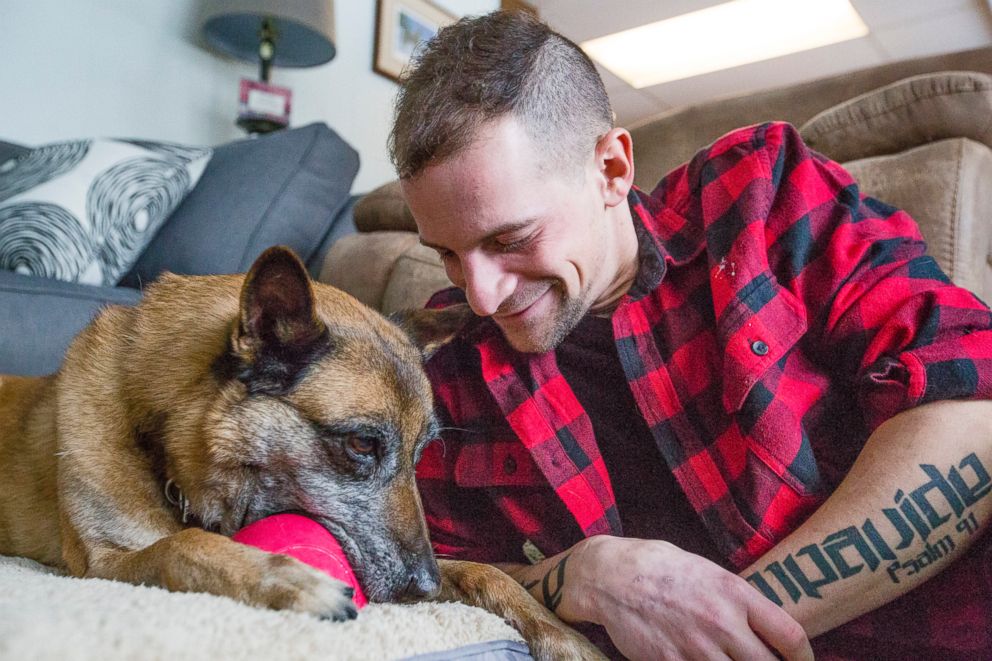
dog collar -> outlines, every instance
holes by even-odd
[[[164,489],[164,496],[169,503],[179,508],[181,515],[181,522],[186,525],[189,521],[189,500],[186,498],[181,489],[172,479],[168,479],[165,484]]]

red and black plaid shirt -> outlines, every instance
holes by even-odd
[[[992,398],[992,314],[974,295],[951,284],[929,255],[915,223],[906,213],[862,195],[845,169],[807,148],[791,125],[773,122],[731,132],[666,177],[650,196],[634,188],[629,199],[640,242],[638,279],[611,317],[618,353],[638,408],[675,477],[730,568],[739,571],[757,559],[806,519],[835,488],[874,429],[899,411],[930,401],[949,398]],[[554,351],[539,355],[515,353],[491,320],[481,318],[427,364],[447,432],[426,450],[417,472],[436,551],[466,560],[525,562],[521,546],[528,539],[549,557],[596,533],[622,534],[611,485],[588,417],[558,370]],[[907,617],[884,650],[918,650],[941,636],[933,629],[959,611],[979,628],[980,643],[990,649],[992,556],[978,549],[914,593],[836,631],[875,640],[891,637],[885,611]],[[959,593],[934,616],[929,608],[905,608],[906,600],[933,605],[919,596],[937,581]],[[460,298],[456,289],[437,294],[431,305],[442,306]],[[853,656],[869,653],[863,645],[850,651]]]

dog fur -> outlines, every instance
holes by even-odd
[[[338,289],[310,281],[300,261],[286,248],[266,250],[245,276],[161,276],[135,308],[109,306],[73,342],[58,374],[42,378],[0,377],[0,554],[24,556],[83,577],[98,577],[227,596],[255,606],[300,611],[335,620],[356,617],[349,587],[300,562],[232,542],[228,537],[246,524],[277,512],[296,511],[313,517],[339,538],[370,600],[456,599],[491,610],[517,626],[539,659],[600,658],[598,650],[541,606],[509,576],[488,565],[434,559],[414,478],[415,463],[424,446],[438,435],[430,386],[420,365],[424,355],[457,330],[462,312],[412,315],[407,333]]]

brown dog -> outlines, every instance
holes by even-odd
[[[457,599],[492,610],[518,627],[537,658],[597,658],[597,650],[535,601],[511,577],[482,564],[442,561],[439,568],[432,554],[413,470],[423,446],[438,435],[430,386],[420,366],[424,353],[404,331],[341,291],[310,281],[301,262],[287,249],[273,248],[263,253],[246,276],[161,277],[136,308],[108,306],[72,343],[60,372],[42,379],[0,376],[0,554],[25,556],[82,577],[100,577],[227,596],[256,606],[301,611],[336,620],[355,617],[349,587],[296,560],[235,543],[227,537],[248,523],[277,512],[299,511],[319,521],[339,538],[370,599],[378,601],[424,598]],[[461,312],[414,315],[411,332],[427,350],[455,331]]]

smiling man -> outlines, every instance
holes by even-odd
[[[429,169],[429,178],[405,179],[405,190],[415,217],[426,219],[420,227],[421,241],[439,252],[450,280],[464,291],[475,314],[493,318],[510,344],[520,352],[542,353],[557,347],[586,314],[609,310],[629,288],[637,271],[637,240],[624,190],[610,191],[607,212],[599,199],[604,191],[584,185],[593,164],[589,156],[584,163],[568,166],[570,176],[559,176],[547,168],[520,122],[507,116],[481,127],[473,140],[457,158],[438,163]],[[619,140],[609,148],[622,149],[630,141],[622,130],[614,129]],[[518,164],[504,171],[492,167],[493,162]]]
[[[666,176],[650,195],[634,188],[631,134],[616,126],[596,69],[577,46],[526,15],[497,13],[447,27],[419,54],[398,99],[390,150],[423,243],[436,249],[455,288],[436,295],[432,307],[466,300],[477,317],[427,363],[446,430],[443,443],[429,447],[417,472],[436,550],[455,557],[499,564],[566,621],[585,626],[607,653],[635,658],[808,659],[813,649],[832,658],[988,658],[992,653],[992,553],[984,533],[992,506],[992,314],[973,294],[952,285],[927,254],[916,225],[906,214],[862,195],[844,168],[807,149],[791,125],[771,123],[733,131]]]

